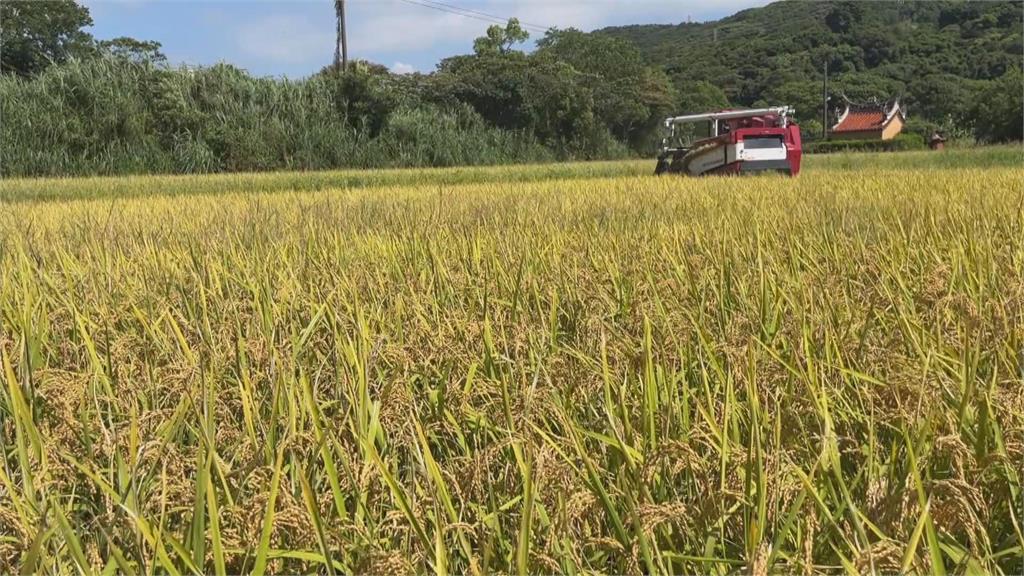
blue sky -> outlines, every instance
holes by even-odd
[[[333,0],[79,0],[89,7],[94,23],[90,33],[101,39],[123,36],[160,41],[171,63],[208,65],[223,61],[242,67],[254,74],[299,78],[315,72],[332,60],[335,40]],[[441,58],[471,51],[472,40],[483,33],[489,23],[417,5],[423,0],[348,0],[347,5],[349,57],[379,62],[399,72],[431,71]],[[673,23],[716,19],[748,7],[768,4],[767,0],[438,0],[443,3],[502,17],[516,16],[522,21],[544,27],[574,27],[587,30],[612,25],[642,23]],[[540,34],[533,34],[530,45]]]

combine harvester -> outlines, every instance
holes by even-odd
[[[696,176],[711,174],[735,174],[774,171],[796,176],[799,172],[802,152],[799,127],[788,119],[794,112],[789,106],[744,110],[731,110],[667,118],[664,122],[667,134],[662,143],[655,174],[674,173]],[[705,122],[706,131],[699,140],[693,135]]]

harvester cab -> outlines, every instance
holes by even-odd
[[[695,176],[709,174],[733,174],[772,171],[795,175],[799,172],[802,151],[799,127],[789,119],[794,110],[787,106],[745,110],[728,110],[667,118],[664,123],[666,134],[662,142],[655,174],[674,173]]]

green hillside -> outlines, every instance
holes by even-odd
[[[1021,138],[1022,53],[1024,49],[1021,2],[814,2],[790,1],[747,10],[718,21],[672,25],[640,25],[606,28],[596,33],[633,41],[648,62],[663,67],[680,93],[679,106],[697,109],[722,104],[749,106],[769,102],[796,105],[800,119],[813,127],[820,122],[823,66],[828,62],[834,97],[843,94],[855,100],[901,96],[916,127],[923,130],[938,125],[957,136],[975,132],[982,138]]]

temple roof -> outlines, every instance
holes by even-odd
[[[845,109],[832,129],[834,133],[872,131],[882,129],[898,114],[901,119],[905,119],[905,114],[896,99],[885,103],[875,102],[864,104],[858,104],[846,100]]]

